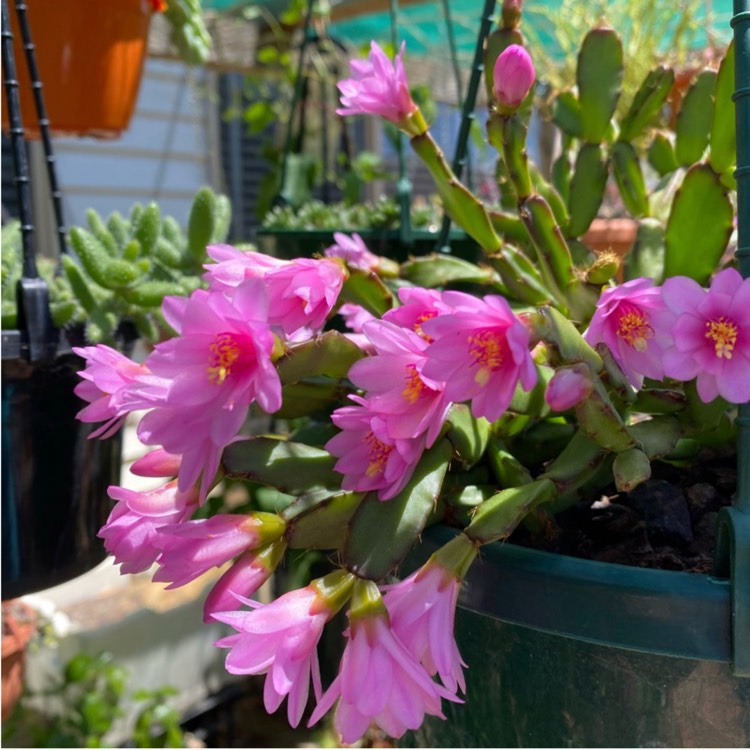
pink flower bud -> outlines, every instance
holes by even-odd
[[[545,400],[552,410],[558,412],[563,412],[575,406],[589,396],[593,389],[593,383],[587,368],[581,366],[563,367],[556,371],[549,383],[545,395]]]
[[[178,475],[182,459],[181,456],[168,453],[161,448],[157,448],[133,462],[130,468],[131,473],[144,477],[173,477]]]
[[[503,51],[496,61],[494,69],[494,94],[498,103],[506,109],[514,110],[518,108],[528,94],[535,79],[535,70],[531,58],[524,48],[519,45],[511,45]]]

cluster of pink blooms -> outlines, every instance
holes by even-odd
[[[380,265],[358,236],[339,235],[322,258],[285,261],[223,245],[209,247],[208,289],[163,301],[164,317],[178,335],[158,345],[141,365],[102,345],[75,350],[88,362],[76,391],[88,404],[79,414],[81,421],[101,423],[94,436],[110,437],[131,411],[146,410],[136,429],[140,441],[154,449],[133,466],[133,473],[165,479],[163,486],[145,493],[110,487],[115,506],[100,535],[125,574],[158,567],[153,578],[177,588],[215,567],[228,565],[205,601],[204,618],[228,623],[236,631],[216,644],[228,650],[226,665],[231,673],[265,675],[264,702],[270,712],[278,709],[286,697],[289,723],[299,724],[312,690],[316,703],[309,723],[317,722],[335,704],[334,725],[345,743],[357,742],[373,721],[393,738],[419,726],[426,715],[442,716],[441,700],[457,701],[465,686],[463,664],[452,634],[461,577],[478,552],[475,542],[460,534],[401,584],[379,587],[342,569],[263,606],[250,599],[281,561],[287,547],[285,518],[275,513],[222,514],[200,519],[192,518],[219,478],[223,449],[238,439],[253,405],[271,415],[282,406],[281,380],[274,363],[288,348],[316,336],[337,310],[349,324],[366,355],[350,368],[349,379],[359,392],[330,417],[340,431],[327,443],[346,491],[375,492],[381,501],[391,500],[405,488],[422,456],[443,434],[453,404],[469,402],[473,417],[496,422],[509,407],[516,391],[535,388],[545,346],[536,347],[526,318],[515,314],[504,297],[401,287],[398,305],[378,319],[353,304],[336,307],[350,269],[370,273]],[[639,389],[646,380],[696,380],[699,397],[741,403],[750,400],[750,282],[732,268],[717,274],[708,290],[684,277],[670,278],[660,288],[645,278],[605,290],[584,337],[592,345],[605,344],[631,384]],[[374,43],[369,61],[353,63],[353,77],[341,83],[343,113],[375,112],[407,128],[414,111],[400,55],[392,63]],[[583,363],[559,367],[546,389],[546,401],[555,412],[567,411],[592,393],[594,374]],[[324,626],[349,600],[347,642],[338,675],[324,691],[316,651]],[[525,56],[514,49],[503,60],[517,72],[509,78],[495,68],[498,96],[517,107],[533,82]]]

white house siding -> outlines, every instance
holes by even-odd
[[[104,217],[116,210],[126,214],[135,202],[158,201],[163,214],[170,214],[183,224],[187,219],[192,200],[197,190],[205,184],[222,190],[218,154],[218,112],[215,95],[214,74],[198,68],[191,68],[180,62],[148,59],[133,118],[129,127],[118,139],[105,140],[63,137],[53,139],[58,179],[63,197],[64,220],[67,226],[85,224],[86,209],[93,208]],[[35,144],[32,156],[36,205],[46,202],[47,188],[40,144]],[[50,237],[51,214],[37,208],[35,212],[40,235]]]

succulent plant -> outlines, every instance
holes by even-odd
[[[71,227],[68,239],[74,254],[62,256],[59,267],[53,259],[40,258],[37,262],[40,274],[47,282],[50,290],[50,308],[53,321],[58,328],[84,327],[85,338],[90,343],[112,343],[122,322],[131,321],[140,336],[151,341],[158,341],[166,325],[159,308],[165,295],[188,295],[202,284],[203,263],[207,260],[206,245],[226,239],[231,215],[230,201],[224,196],[217,195],[209,188],[202,188],[193,200],[186,233],[172,216],[162,217],[158,203],[134,204],[127,218],[115,211],[105,220],[91,208],[87,213],[87,227]],[[4,228],[2,251],[2,328],[14,328],[17,324],[16,283],[21,276],[22,257],[19,225],[15,221]]]

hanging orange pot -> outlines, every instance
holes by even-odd
[[[27,15],[32,39],[36,49],[37,64],[52,134],[58,135],[88,135],[111,138],[117,137],[127,128],[133,113],[140,84],[147,47],[149,25],[154,3],[150,0],[30,0],[27,5]],[[15,9],[10,14],[23,123],[28,138],[39,138],[38,120]],[[4,130],[9,127],[4,106],[2,121]]]

